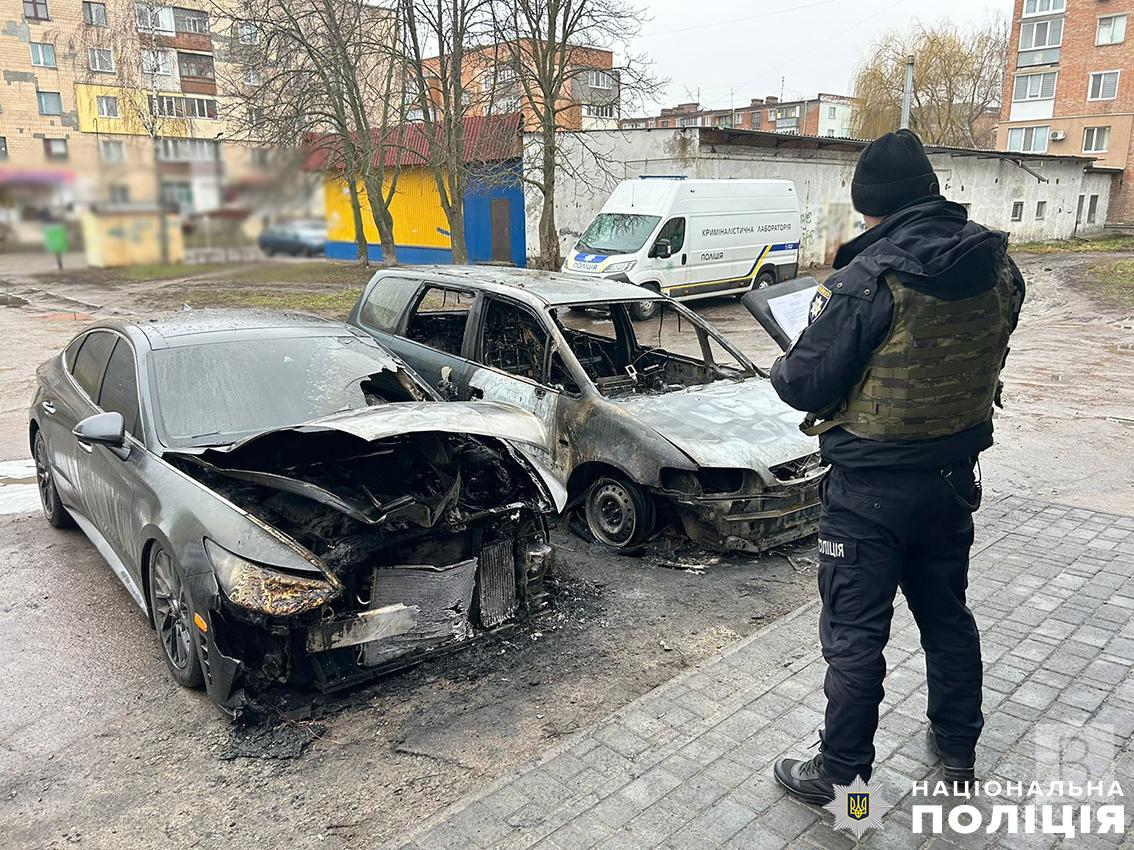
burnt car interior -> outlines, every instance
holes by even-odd
[[[730,355],[702,328],[682,318],[681,314],[664,307],[658,310],[654,318],[639,322],[631,320],[629,302],[616,302],[602,307],[609,314],[604,317],[589,312],[553,310],[552,315],[579,362],[602,394],[611,397],[639,394],[660,394],[719,380],[750,377],[754,373]],[[671,351],[660,347],[663,329],[669,322],[689,328],[690,347],[698,350],[697,354]],[[651,338],[658,340],[656,345],[643,344]]]
[[[409,339],[450,354],[460,356],[470,309],[475,301],[475,295],[467,291],[430,285],[426,287],[409,315],[404,334]]]

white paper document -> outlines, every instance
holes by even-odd
[[[816,293],[818,285],[787,294],[768,298],[768,306],[775,320],[790,339],[794,341],[806,327],[808,323],[810,305]]]

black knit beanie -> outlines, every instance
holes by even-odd
[[[851,190],[853,207],[864,215],[884,217],[919,199],[939,193],[939,182],[918,136],[910,130],[902,129],[896,132],[886,133],[866,146],[860,156],[854,173]]]

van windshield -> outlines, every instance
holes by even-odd
[[[580,238],[576,246],[579,251],[596,254],[627,254],[636,253],[645,243],[660,221],[661,217],[621,213],[600,213],[594,220]]]

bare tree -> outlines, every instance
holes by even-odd
[[[965,30],[948,23],[930,25],[918,22],[907,29],[889,31],[867,50],[868,61],[857,70],[853,92],[859,101],[855,114],[854,133],[861,138],[872,138],[899,127],[907,56],[914,56],[914,78],[910,126],[928,144],[992,148],[997,111],[1002,99],[1008,48],[1009,25],[1003,16],[996,16],[980,27]]]
[[[477,159],[477,153],[466,137],[466,118],[486,112],[486,101],[477,85],[475,70],[467,64],[466,58],[491,42],[491,0],[399,0],[404,30],[404,51],[408,97],[414,106],[428,150],[428,159],[448,223],[454,263],[467,263],[463,201],[469,178],[469,163]]]
[[[539,225],[540,266],[558,269],[562,261],[555,217],[556,177],[561,171],[572,170],[577,159],[565,157],[559,141],[561,131],[585,129],[588,119],[609,119],[612,125],[622,110],[656,93],[660,87],[646,58],[629,52],[628,45],[638,32],[644,16],[641,10],[625,0],[500,0],[495,4],[496,39],[517,86],[527,128],[533,131],[526,144],[525,159],[536,164],[535,176],[523,179],[538,190],[542,202]],[[623,61],[611,67],[603,63],[603,50],[617,50]],[[582,141],[595,164],[604,162],[583,136]]]
[[[215,8],[218,19],[226,22],[229,35],[224,53],[226,73],[219,80],[231,104],[226,118],[228,127],[239,137],[286,149],[305,143],[311,153],[321,158],[327,171],[341,176],[349,186],[359,262],[368,264],[362,204],[378,232],[385,264],[396,264],[397,256],[390,205],[397,189],[400,159],[396,152],[401,137],[403,120],[400,79],[399,24],[397,11],[360,0],[242,0],[235,4],[221,0]]]

